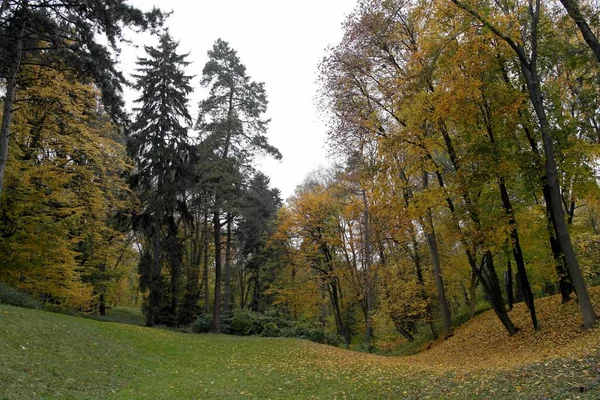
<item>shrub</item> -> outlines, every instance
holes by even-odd
[[[8,286],[3,283],[0,283],[0,303],[6,304],[19,307],[30,308],[41,308],[42,306],[40,302],[36,300],[26,293],[18,289],[14,288]]]
[[[270,322],[270,318],[266,316],[247,309],[237,309],[233,311],[231,318],[230,331],[231,334],[240,335],[261,335],[265,325]]]
[[[281,330],[275,322],[267,322],[263,327],[262,331],[261,336],[266,337],[280,337],[282,336],[282,332]]]
[[[212,327],[212,316],[209,314],[203,313],[198,315],[191,328],[193,333],[206,333],[211,331]]]

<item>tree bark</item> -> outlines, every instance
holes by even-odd
[[[204,215],[204,232],[203,237],[204,241],[203,246],[204,246],[203,269],[204,293],[204,312],[208,314],[210,311],[210,296],[208,280],[209,274],[209,234],[208,213],[208,209],[206,209]]]
[[[23,56],[23,44],[25,29],[25,22],[22,20],[17,39],[16,37],[14,60],[11,66],[9,77],[6,82],[6,90],[4,98],[4,103],[2,121],[0,127],[0,202],[1,202],[4,184],[4,180],[9,147],[10,128],[13,112],[13,106],[15,101],[17,85],[17,79],[20,69]],[[27,2],[25,2],[23,7],[26,7]]]
[[[596,36],[589,26],[587,22],[582,14],[578,4],[577,0],[560,0],[566,10],[568,14],[578,27],[585,41],[588,45],[594,54],[598,62],[600,62],[600,44]]]
[[[213,214],[214,244],[215,250],[215,282],[214,293],[213,316],[212,326],[214,332],[220,332],[221,326],[221,296],[221,282],[222,278],[221,251],[221,228],[220,213],[217,209]]]
[[[153,256],[150,281],[149,295],[147,313],[146,326],[151,327],[155,325],[158,311],[160,304],[160,274],[161,270],[160,263],[160,228],[159,219],[157,216],[154,223],[153,246]]]
[[[224,311],[228,314],[231,310],[231,263],[232,253],[231,255],[232,247],[232,233],[231,228],[232,220],[232,216],[229,212],[226,217],[226,238],[225,261],[225,278],[223,306]]]
[[[503,207],[505,212],[509,218],[509,232],[511,245],[514,259],[517,266],[518,275],[521,282],[521,286],[523,290],[526,304],[529,310],[533,326],[535,330],[539,330],[539,324],[537,318],[533,293],[528,279],[517,227],[514,212],[503,177],[499,177],[498,186],[500,191]]]
[[[427,226],[425,232],[427,242],[432,262],[434,278],[438,295],[438,300],[444,328],[444,333],[447,338],[450,335],[452,330],[450,313],[446,296],[442,275],[438,248],[437,243],[437,239],[433,223],[433,216],[430,208],[427,211],[426,222]],[[424,171],[423,176],[423,188],[427,190],[429,174]]]
[[[364,274],[365,278],[365,301],[366,305],[365,316],[365,344],[367,349],[370,349],[371,343],[371,312],[372,308],[371,283],[370,268],[371,270],[371,246],[369,212],[368,203],[365,190],[363,188],[362,192],[362,196],[364,212],[364,246],[365,268]]]
[[[513,310],[514,300],[514,290],[512,266],[510,259],[507,263],[507,268],[505,282],[506,286],[507,298],[508,302],[509,310]]]

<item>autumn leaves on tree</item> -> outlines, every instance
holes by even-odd
[[[346,345],[372,350],[388,332],[412,342],[417,335],[451,337],[455,324],[490,306],[509,335],[519,332],[509,313],[514,302],[524,301],[534,330],[545,328],[536,310],[537,297],[559,293],[564,303],[576,298],[585,330],[598,322],[587,288],[600,282],[599,189],[596,177],[600,123],[597,82],[600,72],[594,3],[574,1],[362,0],[345,22],[343,40],[329,49],[319,68],[320,104],[328,119],[329,144],[338,164],[307,178],[285,205],[265,174],[254,169],[258,156],[282,157],[267,139],[267,96],[264,84],[252,81],[235,50],[224,40],[215,41],[198,81],[188,74],[188,55],[179,53],[177,41],[160,25],[164,16],[157,11],[146,14],[121,2],[5,1],[1,2],[4,108],[0,137],[1,214],[0,225],[0,279],[55,306],[103,312],[112,302],[142,305],[148,325],[185,326],[200,321],[216,332],[229,330],[238,311],[276,315],[272,333],[303,325],[340,339]],[[131,121],[123,109],[120,85],[125,82],[109,51],[122,36],[122,25],[152,30],[157,41],[138,62],[134,85],[139,94]],[[189,114],[188,99],[196,85],[207,92],[195,117]],[[100,44],[93,32],[104,35],[108,48]]]

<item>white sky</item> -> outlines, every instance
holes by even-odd
[[[190,101],[191,116],[197,118],[197,106],[202,94],[199,83],[202,69],[207,59],[207,52],[218,37],[225,40],[236,50],[249,75],[254,81],[265,82],[269,103],[268,116],[272,120],[269,129],[270,143],[278,148],[283,156],[283,161],[262,160],[258,168],[271,177],[271,184],[281,190],[284,199],[290,196],[308,173],[326,164],[325,133],[325,123],[321,119],[314,100],[317,93],[317,65],[324,56],[326,47],[338,43],[342,37],[341,25],[345,16],[351,12],[358,0],[307,0],[301,1],[279,0],[130,0],[129,3],[148,11],[153,5],[166,11],[174,10],[167,23],[174,39],[180,42],[179,53],[190,52],[188,74],[195,75],[194,84],[197,88]],[[134,70],[136,56],[145,55],[140,45],[155,45],[151,38],[141,36],[135,40],[140,49],[123,48],[122,65],[126,73]],[[126,98],[129,102],[135,98],[135,93],[127,93]]]

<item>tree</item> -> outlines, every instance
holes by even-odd
[[[135,217],[134,226],[146,236],[145,262],[140,264],[142,289],[149,289],[146,325],[154,325],[163,300],[164,290],[162,279],[162,267],[165,263],[170,270],[170,310],[171,318],[175,318],[182,258],[182,248],[178,238],[179,220],[186,214],[181,197],[188,178],[189,159],[191,151],[187,130],[192,121],[187,108],[187,97],[192,90],[190,84],[191,76],[186,75],[184,69],[189,64],[186,60],[187,54],[177,54],[177,44],[167,32],[161,35],[158,47],[145,47],[148,58],[139,58],[135,87],[142,94],[135,102],[141,105],[136,110],[136,116],[127,148],[134,161],[135,170],[131,178],[132,184],[142,203],[141,212]]]
[[[21,70],[20,78],[31,82],[19,95],[33,100],[24,103],[22,108],[12,121],[12,135],[13,145],[9,153],[10,163],[7,169],[5,198],[0,215],[1,280],[24,289],[45,302],[61,308],[71,308],[89,311],[97,306],[102,308],[102,300],[113,291],[122,270],[119,266],[121,256],[128,248],[128,240],[116,220],[130,208],[132,200],[128,192],[124,176],[129,169],[121,134],[102,111],[98,101],[98,92],[93,85],[62,69],[62,64],[56,64],[54,69],[29,66]]]
[[[208,98],[200,102],[199,118],[196,125],[200,132],[203,144],[209,147],[218,157],[234,171],[244,172],[251,169],[251,164],[255,156],[260,153],[265,153],[276,158],[282,157],[276,148],[270,145],[265,135],[269,120],[263,118],[268,103],[263,83],[255,83],[246,73],[246,68],[240,61],[235,50],[231,49],[226,41],[218,39],[208,54],[209,60],[204,67],[202,75],[201,85],[209,90]],[[221,288],[222,284],[221,229],[223,225],[221,218],[227,194],[236,183],[226,178],[236,176],[234,174],[220,176],[219,186],[214,193],[213,226],[215,254],[215,280],[213,322],[213,328],[216,332],[220,331],[222,299]],[[232,216],[227,216],[226,225]]]
[[[118,53],[118,43],[124,40],[122,29],[126,26],[142,29],[147,29],[161,23],[163,15],[156,9],[148,13],[144,13],[122,0],[99,1],[87,0],[3,0],[0,9],[0,31],[2,39],[0,45],[0,78],[4,81],[5,89],[2,121],[0,125],[0,198],[2,197],[3,185],[8,152],[11,123],[17,93],[26,84],[19,79],[19,72],[27,65],[35,64],[45,68],[56,68],[56,59],[61,61],[61,68],[77,74],[79,78],[91,78],[101,92],[103,104],[116,121],[126,122],[127,118],[123,108],[123,101],[121,95],[121,85],[125,81],[109,48]],[[108,46],[101,43],[107,42]]]
[[[476,10],[466,3],[458,0],[451,0],[458,7],[471,15],[490,30],[510,47],[518,58],[522,74],[522,78],[525,82],[533,110],[537,118],[539,129],[541,133],[545,159],[546,181],[550,191],[551,207],[551,213],[558,242],[564,253],[566,263],[578,298],[583,320],[584,329],[589,329],[596,323],[597,317],[593,308],[587,289],[571,240],[562,206],[559,177],[555,155],[555,147],[544,99],[543,89],[538,65],[539,49],[539,28],[542,5],[540,0],[530,0],[528,10],[528,27],[520,32],[529,31],[529,36],[516,39],[505,33],[497,25],[486,18]],[[510,17],[514,17],[508,8],[500,10]],[[527,50],[524,43],[528,45]]]
[[[560,0],[569,15],[580,30],[585,41],[594,54],[598,62],[600,62],[600,44],[597,37],[591,29],[582,12],[578,0]]]

